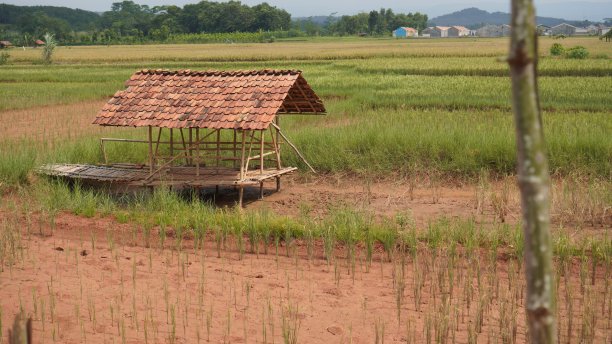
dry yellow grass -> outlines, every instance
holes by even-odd
[[[374,39],[331,39],[324,38],[308,41],[287,41],[270,44],[184,44],[117,46],[58,47],[54,58],[57,63],[127,62],[154,61],[241,61],[319,59],[365,58],[381,56],[387,57],[416,56],[430,56],[434,57],[453,56],[502,56],[506,54],[509,42],[507,38],[422,39],[414,40]],[[573,37],[560,40],[542,37],[540,41],[540,51],[542,55],[548,55],[549,47],[554,43],[560,43],[568,47],[579,45],[585,46],[593,55],[612,55],[612,46],[594,37]],[[18,48],[11,51],[13,62],[35,62],[40,60],[40,49],[24,49]]]
[[[25,109],[4,111],[0,113],[0,142],[4,141],[7,142],[26,138],[31,141],[42,141],[50,143],[60,140],[65,141],[69,141],[75,138],[87,135],[98,135],[105,132],[106,128],[90,124],[95,115],[106,101],[89,101],[65,105],[44,106]]]

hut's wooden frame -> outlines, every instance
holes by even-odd
[[[243,206],[244,188],[248,186],[259,186],[259,200],[264,198],[264,182],[272,179],[276,180],[276,192],[281,190],[281,176],[296,171],[297,167],[282,167],[281,145],[286,142],[314,173],[315,171],[297,148],[282,131],[279,125],[279,115],[268,129],[258,130],[193,128],[180,128],[176,129],[147,126],[147,140],[104,138],[100,138],[100,147],[106,166],[118,166],[109,162],[105,146],[105,142],[145,143],[148,147],[147,164],[143,167],[147,173],[143,179],[130,182],[131,185],[149,186],[164,185],[185,185],[197,188],[214,186],[218,190],[219,186],[234,186],[239,190],[238,205]],[[233,132],[232,140],[223,140],[221,131]],[[168,145],[169,156],[160,154],[160,145]],[[168,141],[162,141],[163,130],[168,130]],[[121,168],[131,164],[120,163]],[[259,163],[252,168],[252,163]]]

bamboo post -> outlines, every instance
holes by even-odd
[[[164,163],[152,173],[150,173],[148,177],[143,180],[143,182],[145,182],[149,180],[156,174],[161,171],[166,167],[171,165],[177,158],[181,157],[181,155],[175,155],[177,156],[172,156],[169,160]],[[215,132],[214,131],[210,133],[201,138],[197,143],[198,145],[204,141],[211,135]],[[189,147],[190,149],[194,147]]]
[[[255,131],[253,130],[250,136],[249,147],[248,153],[246,158],[246,162],[244,168],[244,178],[245,178],[247,173],[251,158],[251,154],[255,137]]]
[[[154,156],[157,156],[160,143],[162,131],[162,130],[161,126],[159,129],[157,138],[156,143],[154,154]]]
[[[189,162],[189,155],[190,149],[187,149],[187,145],[185,141],[184,133],[183,132],[183,128],[179,128],[183,150],[183,154],[185,159],[185,164],[188,164]]]
[[[104,139],[100,139],[100,146],[101,150],[104,160],[104,164],[107,165],[108,165],[108,158],[105,150]]]
[[[239,196],[238,205],[239,209],[242,209],[243,205],[244,188],[241,184],[239,187]]]
[[[174,155],[173,138],[173,130],[174,129],[170,128],[170,156],[173,157]],[[173,165],[172,163],[171,167]]]
[[[148,143],[149,161],[149,165],[150,173],[152,173],[154,168],[153,165],[154,164],[153,159],[154,161],[153,154],[153,141],[152,126],[148,126]]]
[[[199,176],[200,174],[200,145],[199,132],[199,128],[196,128],[196,143],[197,141],[196,150],[196,176]]]
[[[532,0],[512,0],[512,31],[510,51],[508,60],[512,82],[513,105],[516,128],[516,136],[518,155],[518,181],[521,192],[523,227],[525,235],[525,271],[527,282],[527,292],[526,309],[528,320],[530,343],[557,343],[555,287],[555,279],[552,262],[552,247],[549,229],[549,190],[550,184],[547,159],[537,87],[537,38],[535,20],[535,11]]]
[[[293,148],[296,153],[311,170],[313,173],[317,173],[316,172],[313,167],[309,164],[305,158],[293,143],[291,143],[285,135],[281,132],[280,127],[279,127],[273,123],[272,124],[277,130],[277,131],[280,135],[291,148]]]
[[[242,132],[242,143],[241,147],[242,151],[241,156],[240,174],[240,178],[241,182],[244,178],[245,171],[245,162],[246,138],[246,132],[244,129]]]
[[[193,131],[191,127],[190,126],[188,134],[188,138],[189,146],[191,147],[193,143]],[[190,166],[193,165],[193,153],[192,149],[189,149],[189,153],[188,154],[189,156],[188,163]]]
[[[260,175],[263,175],[264,171],[264,143],[265,131],[263,130],[261,130],[260,141]]]
[[[260,175],[264,175],[264,146],[265,130],[261,130],[260,141]],[[264,193],[264,184],[263,179],[260,183],[260,193],[259,200],[263,199]]]
[[[237,159],[237,134],[236,130],[233,130],[233,159],[234,157],[233,163],[233,167],[236,168]]]
[[[276,137],[275,139],[275,134],[273,131],[272,127],[270,127],[270,134],[275,152],[276,158],[276,164],[277,170],[281,170],[280,144],[280,136],[278,132],[278,128],[276,131]],[[275,177],[276,183],[276,192],[280,191],[281,185],[281,179],[280,175]],[[278,115],[277,117],[277,124],[278,122]]]
[[[221,139],[220,135],[221,129],[217,129],[216,141],[216,158],[217,174],[219,171],[220,163],[221,159],[220,154],[220,144]]]

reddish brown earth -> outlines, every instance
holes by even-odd
[[[282,242],[277,256],[274,247],[269,247],[269,254],[245,254],[241,257],[234,242],[229,242],[218,258],[213,239],[209,237],[203,249],[193,250],[193,242],[186,239],[183,250],[177,251],[171,241],[161,248],[156,240],[153,248],[143,247],[141,237],[133,239],[130,234],[132,226],[104,218],[87,219],[68,214],[59,214],[55,228],[32,226],[43,229],[43,235],[24,233],[17,263],[0,273],[0,301],[3,337],[19,308],[33,317],[35,343],[84,343],[187,343],[208,342],[207,320],[210,324],[210,343],[282,343],[283,319],[285,329],[298,326],[298,343],[375,343],[377,328],[385,343],[426,342],[428,327],[432,342],[436,337],[436,330],[448,325],[447,342],[466,343],[474,330],[479,306],[483,308],[483,326],[476,339],[482,343],[501,342],[501,336],[514,333],[518,342],[525,342],[523,295],[524,281],[515,261],[497,257],[492,263],[485,253],[470,259],[461,255],[453,270],[454,288],[440,287],[440,276],[447,279],[448,255],[439,252],[435,259],[425,250],[418,254],[416,265],[412,257],[406,258],[403,279],[399,259],[394,263],[385,262],[383,252],[376,252],[372,266],[366,271],[363,252],[358,250],[354,270],[345,258],[345,249],[337,247],[337,260],[328,265],[323,256],[322,244],[318,242],[313,259],[308,259],[305,248],[295,242],[287,249]],[[559,289],[561,315],[561,339],[571,332],[575,343],[593,329],[593,343],[609,343],[612,336],[610,324],[610,298],[605,289],[605,268],[596,268],[595,285],[585,284],[585,290],[581,292],[580,265],[575,261],[568,268],[569,285],[563,277]],[[394,281],[403,280],[405,284],[399,323],[397,317],[397,294]],[[415,308],[415,289],[419,274],[424,275],[419,311]],[[572,329],[569,328],[566,296],[567,284],[572,302]],[[440,300],[452,295],[446,309]],[[10,223],[8,211],[0,214]],[[466,295],[471,294],[469,306]]]

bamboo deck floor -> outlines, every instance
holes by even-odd
[[[120,164],[108,166],[73,164],[51,164],[42,166],[37,172],[44,175],[78,180],[122,184],[134,186],[154,186],[158,185],[181,186],[204,187],[222,185],[244,186],[251,185],[258,185],[266,180],[278,177],[296,171],[297,167],[287,167],[280,169],[273,168],[260,171],[259,169],[250,171],[246,174],[245,178],[241,179],[239,169],[220,167],[200,167],[199,171],[194,167],[174,167],[165,169],[149,179],[149,167],[142,165]]]

